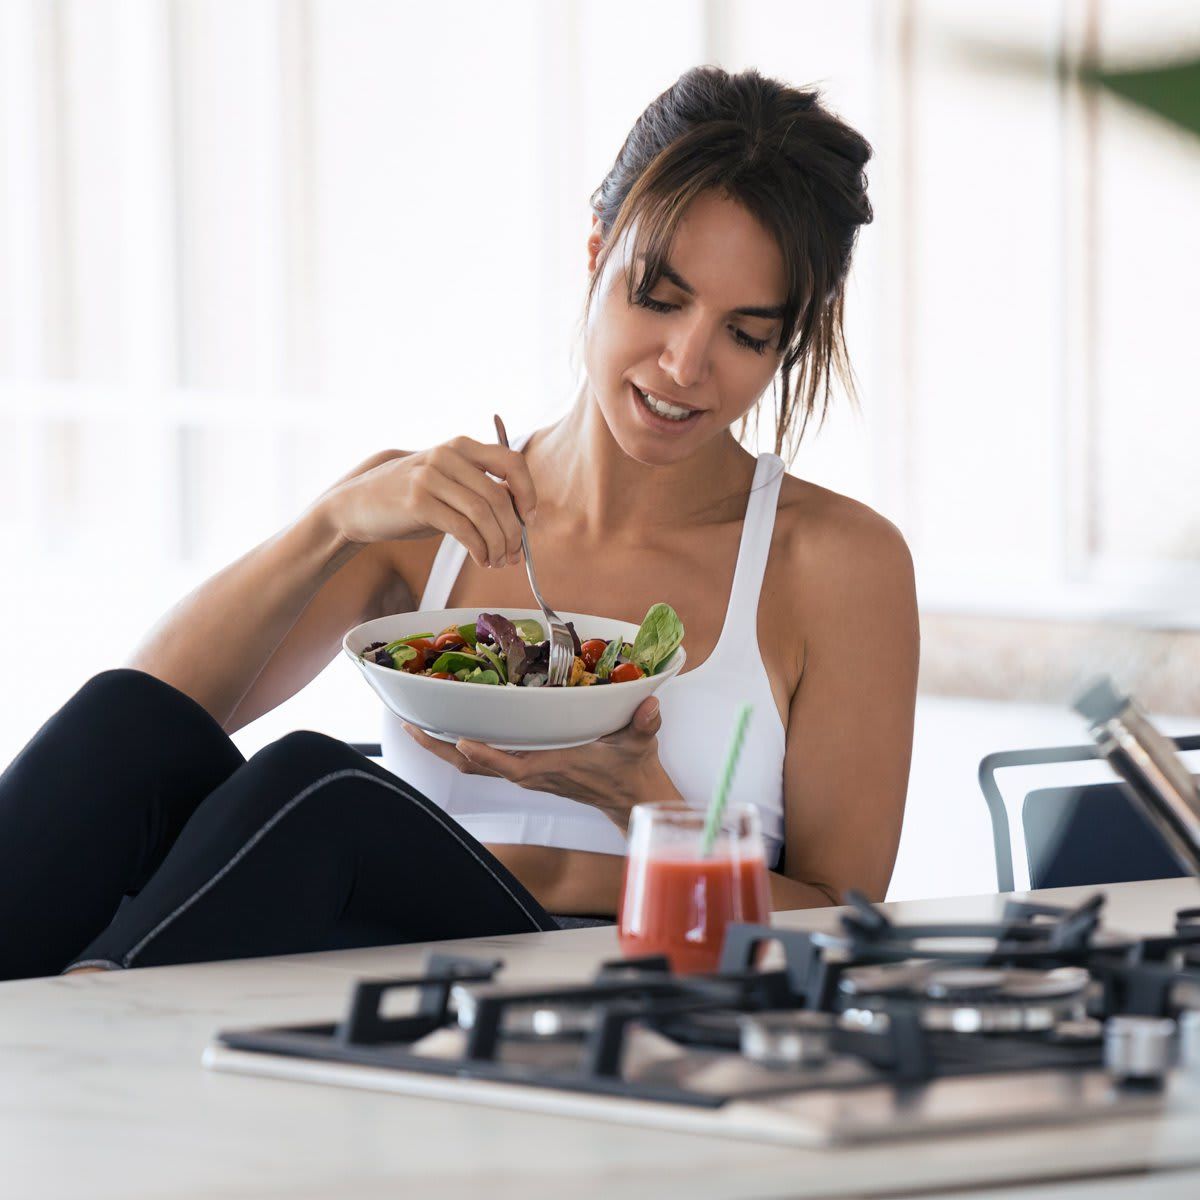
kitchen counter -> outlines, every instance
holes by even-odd
[[[1029,1200],[1094,1200],[1136,1193],[1151,1200],[1200,1195],[1200,1114],[833,1150],[802,1150],[442,1101],[212,1072],[201,1067],[201,1054],[216,1030],[337,1019],[356,977],[412,974],[433,946],[416,945],[24,980],[0,985],[0,1194],[6,1197],[216,1198],[221,1197],[472,1197],[476,1200],[562,1196],[688,1197],[937,1196],[1019,1196]],[[586,979],[602,959],[617,956],[615,931],[609,927],[442,943],[458,952],[505,959],[504,980]],[[1109,886],[1106,923],[1128,933],[1165,932],[1179,907],[1200,905],[1200,884],[1186,879]],[[886,905],[894,920],[971,920],[997,917],[1004,897],[979,896]],[[836,909],[776,914],[776,924],[796,928],[833,927]],[[1029,893],[1055,903],[1078,902],[1101,888]]]

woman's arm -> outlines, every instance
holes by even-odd
[[[910,765],[919,652],[919,627],[911,556],[899,531],[879,515],[857,505],[847,521],[823,546],[804,545],[797,555],[796,574],[804,600],[797,624],[805,633],[803,671],[789,709],[784,775],[785,875],[772,875],[771,886],[775,908],[838,904],[845,889],[853,887],[874,900],[884,899],[898,848]]]
[[[155,675],[196,699],[230,732],[279,704],[305,684],[332,659],[345,629],[381,611],[398,583],[390,543],[450,533],[482,564],[515,560],[522,542],[512,500],[528,515],[536,508],[536,491],[522,455],[505,448],[458,438],[415,454],[388,450],[366,461],[324,493],[298,520],[195,589],[165,616],[136,651],[129,665]]]
[[[322,502],[335,488],[398,454],[390,450],[365,461],[331,488],[297,520],[200,585],[168,611],[136,649],[128,665],[158,677],[195,699],[230,733],[296,692],[329,662],[337,647],[329,649],[330,637],[367,618],[391,575],[380,547],[355,544],[345,537]],[[245,704],[270,661],[275,678],[270,703]],[[288,654],[275,655],[285,641],[291,646]]]

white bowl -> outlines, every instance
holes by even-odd
[[[361,655],[368,645],[424,632],[438,633],[450,625],[475,623],[481,611],[499,611],[509,619],[532,618],[547,626],[539,610],[505,608],[498,610],[460,608],[389,615],[355,626],[343,638],[343,649],[392,713],[448,743],[464,737],[507,750],[567,748],[595,740],[626,726],[640,703],[681,670],[687,657],[681,645],[657,674],[624,683],[574,688],[499,687],[422,677],[362,660]],[[593,615],[559,612],[564,621],[572,621],[582,642],[593,638],[634,640],[638,625]]]

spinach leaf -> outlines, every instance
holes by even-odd
[[[665,664],[681,643],[684,635],[684,627],[673,609],[664,602],[651,606],[638,631],[632,649],[631,660],[649,675],[653,675]]]
[[[396,646],[395,650],[390,653],[393,663],[396,669],[402,669],[403,665],[408,662],[416,659],[418,652],[414,647],[401,643]],[[385,653],[389,652],[385,648]]]
[[[599,679],[607,679],[615,666],[622,650],[623,644],[622,638],[618,637],[609,642],[597,663],[595,673]]]
[[[528,644],[535,644],[545,640],[546,635],[541,624],[535,619],[519,619],[513,622],[519,636]]]
[[[489,647],[481,645],[478,649],[479,655],[490,663],[497,673],[501,682],[507,682],[508,676],[508,668],[504,659]]]
[[[464,639],[468,646],[476,646],[477,640],[476,623],[471,623],[457,626],[459,635]]]
[[[447,651],[438,657],[429,669],[434,672],[448,672],[455,674],[464,669],[468,671],[487,668],[489,664],[486,660],[476,655],[465,653],[461,651]]]
[[[466,682],[483,684],[488,685],[500,685],[500,677],[496,671],[491,669],[483,670],[477,668],[466,676]]]

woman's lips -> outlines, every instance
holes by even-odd
[[[690,427],[700,415],[703,410],[694,410],[691,415],[685,418],[675,419],[664,417],[652,411],[642,399],[637,387],[631,383],[630,388],[631,400],[637,413],[643,422],[655,431],[668,432],[679,432]]]

